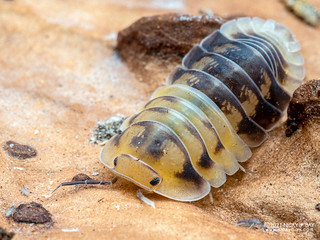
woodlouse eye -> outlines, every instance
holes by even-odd
[[[117,164],[118,157],[117,156],[114,160],[114,166],[118,165]]]
[[[160,182],[160,178],[158,177],[156,177],[150,181],[150,184],[153,186],[158,185]]]

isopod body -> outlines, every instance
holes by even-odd
[[[284,26],[272,20],[264,20],[257,18],[240,18],[224,23],[221,28],[208,36],[198,45],[194,46],[184,58],[181,66],[174,69],[167,80],[167,85],[156,90],[149,101],[133,116],[122,124],[123,132],[109,140],[101,152],[99,160],[113,172],[133,182],[144,189],[178,201],[194,201],[202,198],[208,194],[212,187],[220,187],[226,180],[226,175],[232,175],[240,169],[239,162],[245,162],[251,155],[250,147],[258,147],[268,136],[268,131],[275,127],[285,112],[294,89],[302,83],[305,73],[303,56],[299,52],[300,46],[290,30]]]

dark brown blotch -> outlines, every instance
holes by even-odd
[[[206,152],[205,150],[201,156],[199,163],[200,166],[207,169],[212,167],[214,163],[208,154],[207,150]]]
[[[202,139],[199,133],[195,127],[189,122],[186,122],[185,121],[184,126],[188,131],[189,133],[200,141],[202,141]]]
[[[179,98],[174,96],[162,96],[158,98],[161,98],[169,102],[174,103],[178,102],[179,100]]]
[[[223,148],[224,150],[224,147],[221,141],[218,141],[216,147],[215,148],[215,152],[213,153],[218,154]]]
[[[146,150],[149,154],[153,156],[154,158],[159,159],[164,155],[164,150],[166,146],[165,142],[167,141],[169,137],[168,134],[167,134],[163,132],[158,132],[158,133],[152,141],[148,146]]]
[[[154,130],[154,129],[150,123],[151,122],[143,121],[141,122],[135,123],[135,125],[139,125],[144,127],[145,128],[142,133],[137,136],[133,137],[130,143],[131,146],[134,147],[140,147],[144,145],[147,139],[147,135]]]
[[[183,171],[182,172],[178,172],[174,175],[177,177],[183,179],[187,181],[193,182],[197,185],[201,185],[201,184],[203,180],[201,176],[193,169],[191,162],[186,160],[183,167]]]
[[[207,128],[211,130],[213,129],[213,127],[210,121],[206,119],[201,121],[203,125]]]
[[[30,202],[32,203],[20,204],[14,211],[12,217],[14,221],[19,222],[31,223],[42,224],[52,222],[51,214],[40,204],[34,202]]]
[[[163,100],[164,100],[168,102],[174,103],[178,101],[178,98],[174,96],[162,96],[158,97],[154,99],[151,100],[144,105],[144,108],[148,108],[149,105],[155,101],[160,100],[158,99]]]
[[[191,124],[187,119],[187,117],[183,123],[183,127],[187,129],[189,133],[195,137],[199,140],[202,141],[201,137],[195,127]],[[171,112],[176,111],[169,108],[163,107],[152,107],[154,108],[149,108],[148,111],[152,111],[157,112],[164,114],[168,114],[169,116],[167,117],[170,117],[170,110]]]
[[[152,107],[154,108],[149,108],[148,111],[158,112],[164,114],[168,114],[169,113],[169,109],[165,107]]]
[[[131,146],[134,147],[141,147],[146,142],[147,138],[144,136],[145,132],[143,133],[139,136],[137,136],[133,137],[130,143]]]
[[[7,141],[3,146],[3,147],[7,152],[10,156],[15,157],[21,159],[25,159],[34,157],[38,154],[37,153],[36,149],[27,145],[22,145],[16,142],[12,141]]]

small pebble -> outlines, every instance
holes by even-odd
[[[22,187],[21,190],[22,194],[28,196],[30,194],[28,190],[24,187]]]
[[[92,178],[91,178],[87,175],[83,173],[80,173],[76,175],[72,178],[72,181],[81,181],[92,180]]]
[[[10,156],[15,157],[21,159],[31,158],[36,156],[37,154],[37,150],[27,145],[22,145],[16,142],[12,141],[8,141],[3,145],[3,149],[7,151],[7,152]]]
[[[15,209],[12,215],[13,220],[17,222],[34,223],[38,224],[42,224],[50,222],[52,222],[51,214],[40,204],[34,202],[30,202],[30,203],[21,204],[16,208]]]

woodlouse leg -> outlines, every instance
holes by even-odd
[[[209,195],[210,203],[213,204],[214,202],[213,195],[212,197],[212,192],[210,191],[211,192],[207,195]]]
[[[113,185],[118,179],[118,177],[114,177],[111,181],[95,180],[76,181],[66,182],[60,184],[53,190],[49,196],[53,196],[51,195],[58,189],[63,186],[67,186],[84,185]]]
[[[245,174],[246,172],[246,171],[244,167],[242,167],[239,163],[239,167]]]
[[[153,207],[154,209],[155,207],[154,201],[151,200],[143,195],[143,193],[148,194],[146,193],[151,193],[143,189],[138,189],[137,192],[137,196],[140,200],[149,205]]]

